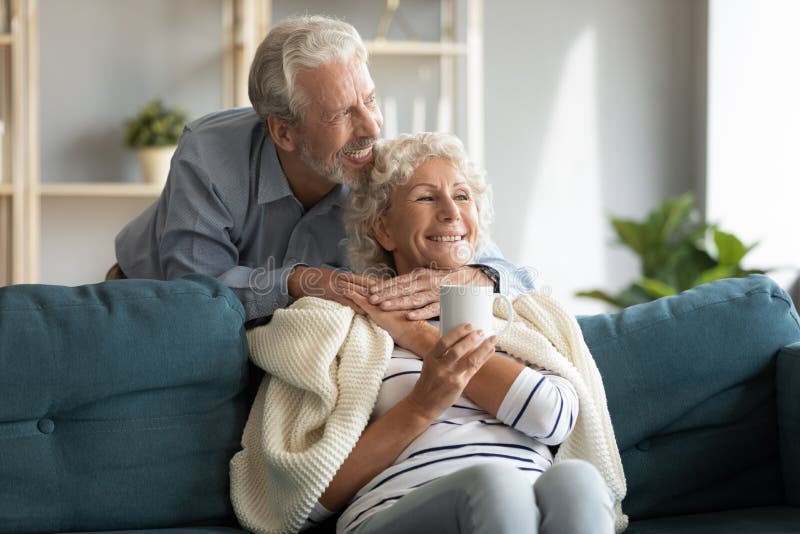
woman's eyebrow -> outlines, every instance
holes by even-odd
[[[433,188],[437,188],[438,186],[434,184],[430,183],[418,183],[420,184],[416,184],[410,189],[412,190],[418,187],[425,187],[425,186]],[[461,186],[468,185],[467,182],[464,181],[453,184],[453,187],[457,187]]]

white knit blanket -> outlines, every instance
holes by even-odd
[[[268,373],[260,386],[242,437],[243,449],[230,461],[231,499],[239,521],[246,529],[260,534],[297,532],[353,447],[368,422],[394,344],[386,332],[344,306],[323,299],[303,298],[287,309],[277,311],[269,324],[248,331],[251,360]],[[573,432],[560,447],[555,462],[578,457],[597,466],[615,498],[616,532],[624,531],[628,522],[620,507],[626,492],[626,482],[607,407],[602,380],[574,318],[556,300],[532,291],[514,300],[515,321],[498,340],[497,348],[529,363],[544,367],[570,380],[577,392],[581,408]],[[498,330],[506,323],[505,306],[494,306]]]

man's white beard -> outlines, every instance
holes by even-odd
[[[324,177],[337,184],[346,184],[355,182],[355,178],[345,176],[343,165],[341,159],[341,155],[337,154],[335,163],[328,165],[322,163],[315,160],[311,154],[308,144],[304,143],[300,147],[300,151],[299,156],[302,162],[316,173]]]

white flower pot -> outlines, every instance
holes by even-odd
[[[171,159],[177,146],[154,146],[152,147],[145,147],[138,150],[138,156],[145,183],[157,183],[162,185],[166,182],[170,166]]]

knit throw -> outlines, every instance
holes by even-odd
[[[338,303],[309,297],[299,300],[289,308],[277,311],[269,324],[248,331],[251,360],[267,372],[256,397],[242,439],[243,449],[230,461],[231,501],[241,525],[257,534],[297,532],[366,427],[394,344],[387,332]],[[600,471],[615,499],[616,532],[624,531],[628,522],[620,507],[626,492],[626,482],[609,415],[600,374],[584,342],[576,320],[556,300],[532,291],[515,299],[513,324],[501,335],[496,347],[524,361],[543,367],[571,381],[578,395],[581,408],[573,431],[560,447],[554,461],[577,458],[591,462]],[[507,317],[504,305],[495,305],[497,331],[505,325]]]
[[[298,532],[314,505],[353,448],[368,422],[394,344],[388,333],[347,307],[323,299],[301,298],[288,309],[277,310],[270,323],[250,330],[247,335],[251,360],[267,373],[261,383],[244,430],[241,450],[230,462],[231,498],[236,515],[244,528],[257,533]]]

